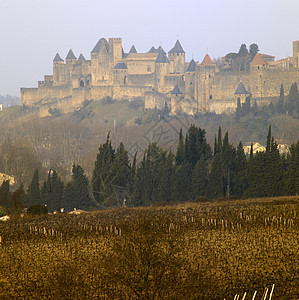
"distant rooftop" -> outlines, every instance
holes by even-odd
[[[114,67],[113,69],[127,69],[127,68],[126,64],[122,62],[118,62]]]
[[[53,62],[64,61],[60,56],[58,53],[57,53],[54,58],[53,61]]]
[[[186,72],[194,72],[195,70],[196,64],[194,60],[195,59],[192,59],[189,64],[187,69]]]
[[[177,40],[174,46],[168,53],[185,53],[185,52],[182,47],[179,41],[180,40]]]
[[[72,50],[73,49],[70,49],[66,57],[66,59],[77,59]]]

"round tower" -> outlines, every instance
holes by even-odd
[[[165,92],[165,77],[168,73],[169,75],[169,61],[165,54],[165,53],[162,48],[162,50],[159,51],[159,54],[155,62],[155,66],[156,84],[156,89],[157,91],[162,93]]]
[[[185,70],[185,52],[182,47],[179,41],[180,40],[177,40],[173,48],[168,52],[168,56],[170,63],[170,73],[172,73],[183,74]]]
[[[63,80],[64,68],[65,67],[64,60],[59,56],[58,52],[54,58],[53,63],[53,84],[54,86],[58,86],[64,84]]]

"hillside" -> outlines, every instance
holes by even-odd
[[[240,298],[246,293],[250,300],[257,292],[256,299],[260,299],[267,288],[268,296],[274,285],[273,299],[297,299],[299,266],[298,255],[298,197],[281,197],[205,203],[185,203],[169,206],[157,206],[138,209],[116,209],[83,214],[58,214],[32,219],[19,219],[0,223],[1,239],[1,268],[0,297],[9,298],[36,299],[40,297],[50,299],[96,299],[100,298],[119,299],[229,299]]]

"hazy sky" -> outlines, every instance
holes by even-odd
[[[77,57],[82,52],[86,59],[90,59],[90,52],[100,37],[122,37],[124,49],[127,53],[133,43],[138,52],[146,52],[153,46],[162,46],[167,53],[172,47],[178,37],[186,53],[186,59],[202,60],[207,51],[211,57],[218,57],[223,56],[229,52],[237,52],[242,42],[248,46],[252,43],[257,43],[262,53],[275,55],[277,59],[292,55],[292,40],[299,40],[299,0],[190,0],[151,0],[147,1],[139,0],[49,0],[0,0],[0,94],[19,95],[19,87],[37,87],[37,80],[43,80],[43,74],[52,74],[52,61],[57,51],[63,59],[71,47]]]

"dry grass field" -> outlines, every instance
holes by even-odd
[[[32,219],[26,217],[0,223],[1,242],[0,247],[0,299],[234,299],[236,294],[243,296],[246,291],[246,299],[252,299],[254,292],[257,291],[255,299],[262,299],[264,289],[276,285],[271,299],[298,299],[299,273],[299,231],[298,214],[299,202],[298,197],[286,197],[282,198],[254,199],[205,203],[190,203],[134,209],[118,209],[75,215],[66,214],[54,215]]]

